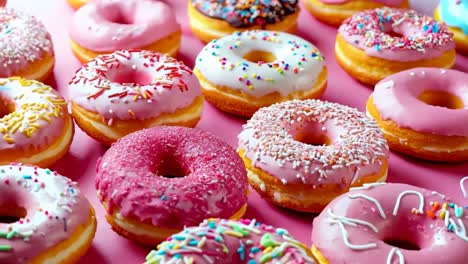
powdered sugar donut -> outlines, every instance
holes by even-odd
[[[392,184],[375,184],[367,185],[362,188],[355,188],[332,201],[313,222],[312,239],[313,244],[312,251],[321,264],[338,263],[353,263],[366,264],[385,263],[389,264],[416,263],[465,263],[468,257],[468,237],[466,231],[468,223],[468,216],[462,202],[452,200],[445,196],[433,191],[405,184]]]
[[[176,125],[192,127],[196,125],[200,118],[204,101],[198,81],[192,73],[191,69],[173,58],[150,51],[125,50],[106,55],[101,55],[81,68],[69,83],[69,91],[72,104],[72,113],[78,125],[89,135],[104,144],[110,144],[122,137],[132,132],[157,125]]]
[[[180,231],[186,226],[196,225],[209,217],[240,219],[246,210],[248,185],[245,169],[241,160],[234,149],[219,139],[208,133],[200,130],[181,127],[173,127],[159,126],[135,132],[119,140],[108,150],[97,165],[96,188],[100,199],[107,213],[106,218],[116,232],[125,237],[149,245],[156,245],[171,235]]]
[[[243,128],[239,136],[239,146],[238,151],[243,159],[248,171],[249,182],[261,196],[278,205],[300,211],[318,212],[335,197],[347,191],[350,187],[359,186],[366,183],[386,180],[387,173],[388,147],[382,133],[374,121],[355,109],[334,103],[316,100],[292,100],[263,108],[256,112]]]
[[[7,8],[0,8],[0,78],[15,76],[20,76],[27,79],[43,81],[52,73],[55,62],[55,58],[51,36],[41,22],[34,17],[19,11]]]

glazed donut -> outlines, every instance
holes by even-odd
[[[194,35],[204,42],[207,43],[213,40],[239,31],[257,29],[280,31],[295,33],[297,29],[297,21],[300,9],[297,0],[272,0],[268,1],[256,0],[242,0],[238,1],[222,0],[217,1],[207,0],[190,0],[188,4],[188,13],[191,30]]]
[[[205,219],[212,217],[238,219],[242,217],[246,209],[248,184],[245,170],[242,161],[231,147],[219,139],[204,131],[180,127],[169,127],[161,126],[147,129],[133,133],[121,139],[108,150],[97,165],[96,186],[99,197],[107,213],[106,218],[114,230],[122,236],[144,244],[155,245],[187,226],[197,225]]]
[[[345,19],[352,16],[354,14],[361,11],[378,8],[385,6],[405,8],[409,8],[409,0],[304,0],[304,5],[315,18],[325,23],[336,27],[340,26]]]
[[[183,260],[183,263],[210,263],[225,264],[236,263],[240,264],[273,263],[304,264],[313,264],[317,263],[313,258],[309,250],[301,243],[293,238],[285,229],[272,227],[252,220],[243,220],[236,221],[221,219],[207,219],[198,226],[189,227],[180,232],[168,238],[168,240],[159,245],[157,250],[153,250],[147,255],[145,264],[164,263],[175,263],[179,260]]]
[[[96,220],[94,211],[87,200],[77,187],[77,183],[50,170],[31,166],[24,166],[17,163],[5,166],[0,166],[0,216],[15,221],[7,222],[0,221],[0,263],[25,263],[32,264],[75,263],[90,247],[96,231]]]
[[[64,156],[68,151],[73,138],[74,128],[72,119],[68,112],[66,103],[62,97],[50,87],[36,81],[28,80],[17,77],[13,77],[6,79],[0,79],[0,112],[3,116],[0,120],[0,165],[5,165],[14,162],[19,162],[37,165],[43,167],[51,165]]]
[[[0,8],[0,42],[0,78],[5,78],[15,76],[20,76],[27,79],[42,81],[46,79],[53,71],[55,59],[51,36],[41,22],[36,18],[16,10],[5,8]]]
[[[319,212],[335,197],[347,191],[350,187],[359,186],[365,183],[385,181],[387,176],[388,147],[384,138],[376,123],[355,109],[334,103],[316,100],[293,100],[262,108],[247,122],[239,136],[239,145],[238,152],[243,159],[248,172],[249,184],[264,198],[275,204],[295,210],[309,212]]]
[[[204,102],[199,83],[190,68],[170,57],[149,51],[123,50],[107,55],[101,55],[81,68],[69,83],[72,106],[72,114],[79,126],[90,136],[102,143],[109,145],[118,139],[132,132],[157,125],[176,125],[192,127],[196,125],[202,113]]]
[[[200,81],[203,92],[208,101],[221,110],[237,115],[249,117],[260,108],[277,102],[295,99],[317,98],[324,93],[327,82],[327,72],[323,57],[316,47],[304,39],[287,33],[258,30],[238,32],[211,42],[201,51],[196,60],[194,72]]]
[[[348,19],[340,26],[336,41],[335,51],[336,59],[343,69],[356,79],[367,84],[374,85],[384,78],[394,73],[417,67],[430,67],[449,68],[453,66],[456,54],[452,34],[444,23],[440,24],[433,18],[419,14],[412,10],[406,10],[386,8],[364,11],[355,15]]]
[[[468,99],[467,95],[468,91],[466,84],[468,80],[468,74],[458,71],[433,68],[416,68],[395,74],[386,78],[377,84],[367,103],[367,113],[377,121],[389,143],[390,149],[420,158],[437,161],[463,161],[468,160],[468,126],[459,121],[468,118]]]
[[[312,251],[320,264],[339,263],[353,263],[366,264],[385,263],[389,264],[418,263],[466,263],[468,247],[468,238],[465,230],[468,223],[468,215],[464,213],[463,205],[455,202],[436,192],[405,184],[374,184],[353,190],[337,198],[327,206],[321,214],[313,220],[312,240],[313,244]]]
[[[84,5],[89,4],[87,3],[93,0],[67,0],[68,4],[74,9],[78,9]]]
[[[454,35],[453,37],[455,42],[457,51],[465,55],[468,55],[468,25],[467,21],[468,11],[468,0],[459,0],[455,1],[449,0],[441,0],[439,4],[434,13],[434,16],[436,20],[443,22],[447,24],[449,29]]]
[[[176,55],[180,46],[181,30],[173,12],[167,4],[160,1],[146,0],[103,0],[90,3],[82,7],[73,15],[70,33],[72,51],[81,62],[85,63],[102,54],[108,54],[117,50],[130,49],[138,49],[155,51],[172,56]]]

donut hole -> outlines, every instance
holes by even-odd
[[[391,30],[387,31],[384,33],[392,37],[393,38],[403,38],[406,37],[402,34],[394,31],[394,30]]]
[[[22,218],[26,217],[27,213],[26,209],[15,205],[0,205],[0,223],[9,224],[14,223],[18,221]]]
[[[462,100],[457,96],[453,94],[448,92],[442,91],[427,90],[420,94],[418,98],[421,101],[429,105],[443,107],[451,109],[462,109],[464,108],[464,104]]]
[[[107,78],[112,82],[122,84],[122,85],[133,84],[141,86],[146,85],[152,82],[152,80],[151,76],[148,72],[135,69],[127,65],[125,65],[121,64],[118,73],[113,73],[112,75],[108,74]]]
[[[243,58],[251,62],[258,63],[268,63],[273,62],[276,60],[276,56],[272,53],[268,51],[257,50],[253,50],[249,52],[245,54],[244,54]]]
[[[169,178],[178,178],[185,177],[188,173],[188,172],[181,163],[177,161],[174,157],[167,157],[161,161],[156,169],[155,174],[159,175],[160,177]]]
[[[0,98],[0,118],[2,118],[7,115],[15,111],[15,104],[8,100],[6,100],[2,98],[1,100]]]
[[[307,124],[303,126],[296,128],[296,130],[293,134],[294,141],[295,140],[305,144],[316,146],[326,146],[331,145],[331,141],[329,137],[325,134],[321,127],[317,124]]]
[[[412,241],[408,239],[388,238],[383,240],[386,244],[391,246],[394,247],[407,250],[417,251],[421,249],[421,247],[414,241]]]
[[[113,12],[103,12],[101,15],[107,20],[112,23],[123,25],[129,25],[134,24],[134,18],[131,14],[127,14],[119,5],[115,5],[113,9]]]

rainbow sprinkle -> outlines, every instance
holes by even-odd
[[[369,10],[359,13],[345,20],[339,29],[340,34],[355,40],[355,44],[371,47],[378,51],[391,50],[415,50],[420,52],[424,52],[428,49],[437,49],[453,43],[452,34],[444,24],[441,24],[431,17],[420,14],[413,10],[407,10],[387,8],[380,8],[382,9]],[[414,32],[410,35],[392,36],[392,32],[399,34],[404,31],[409,31]],[[362,38],[362,43],[360,43],[360,38]]]
[[[287,16],[294,13],[298,10],[298,0],[192,0],[192,4],[197,10],[205,15],[213,18],[225,20],[233,27],[242,28],[259,25],[263,28],[265,28],[267,24],[272,24],[277,23],[284,19]]]

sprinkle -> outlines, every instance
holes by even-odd
[[[12,250],[12,246],[8,245],[0,245],[0,251],[8,251]]]
[[[464,183],[468,178],[468,176],[466,176],[462,178],[459,183],[460,185],[461,190],[464,198],[467,198],[467,193],[465,188]]]

